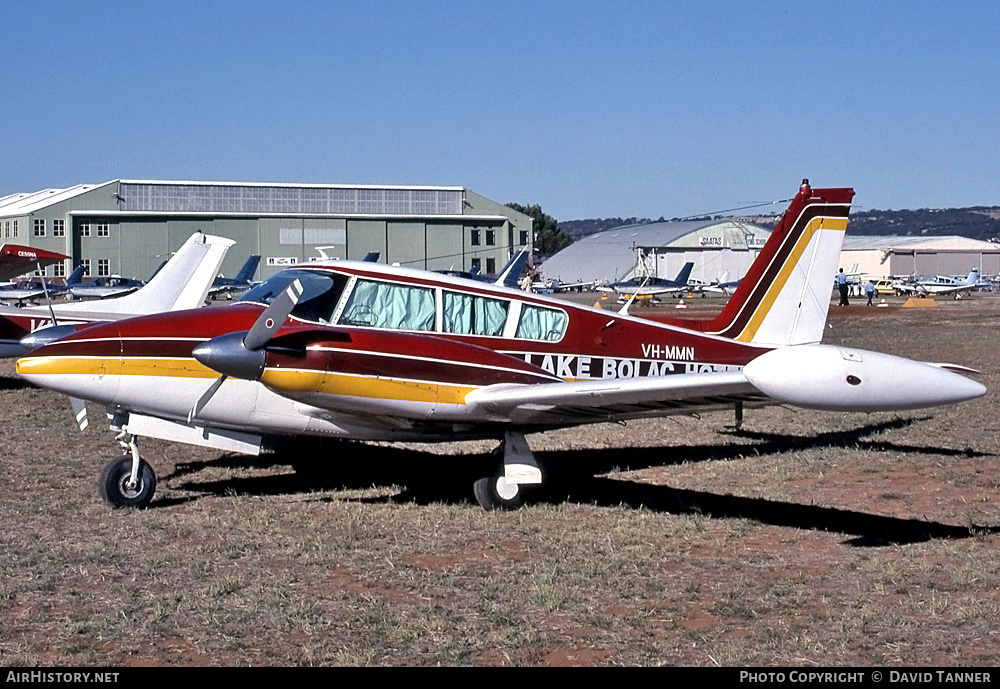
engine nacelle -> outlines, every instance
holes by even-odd
[[[783,347],[767,352],[747,364],[743,371],[748,380],[763,393],[781,402],[807,408],[837,411],[857,411],[868,412],[915,409],[964,401],[982,396],[987,390],[982,384],[941,367],[891,355],[831,345],[812,344]]]

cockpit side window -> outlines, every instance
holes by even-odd
[[[269,305],[292,281],[299,279],[303,292],[291,315],[301,319],[323,323],[328,323],[341,297],[348,280],[347,276],[327,271],[301,270],[292,269],[281,272],[254,287],[243,295],[239,301],[255,302]]]
[[[434,331],[436,310],[434,291],[430,288],[358,279],[345,305],[339,320],[340,324],[400,330]]]

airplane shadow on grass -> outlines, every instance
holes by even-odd
[[[850,430],[806,436],[731,431],[735,435],[751,439],[753,443],[536,452],[536,456],[547,479],[545,485],[525,490],[527,504],[588,504],[610,507],[626,506],[674,514],[696,514],[717,518],[749,519],[764,524],[853,535],[846,543],[853,546],[878,546],[915,543],[935,539],[959,539],[1000,532],[1000,526],[958,526],[925,520],[896,518],[849,510],[675,488],[606,477],[606,473],[696,462],[738,460],[807,449],[837,448],[981,458],[989,454],[966,450],[909,446],[868,439],[875,434],[912,425],[921,419],[895,419]],[[174,487],[203,495],[280,495],[314,492],[319,500],[353,499],[364,502],[462,503],[470,501],[472,481],[497,471],[501,460],[496,453],[442,455],[404,448],[343,441],[325,444],[322,448],[299,447],[287,452],[253,458],[225,455],[208,462],[181,463],[161,481],[173,481]],[[294,473],[234,477],[216,481],[199,481],[195,475],[207,468],[269,469],[286,464],[297,467]],[[340,498],[322,494],[321,490],[365,489],[374,487],[400,488],[395,494],[372,497]],[[198,499],[194,497],[154,500],[150,508],[165,507]]]
[[[0,376],[0,392],[19,390],[34,388],[35,386],[23,379],[18,377]]]

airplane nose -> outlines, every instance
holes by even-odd
[[[233,332],[210,339],[193,349],[192,356],[201,364],[223,375],[246,380],[259,380],[264,371],[266,354],[265,349],[251,350],[244,345],[245,332]]]
[[[32,351],[71,334],[75,333],[77,329],[76,325],[59,325],[39,329],[21,338],[20,345],[27,351]]]

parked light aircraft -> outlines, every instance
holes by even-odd
[[[743,279],[729,280],[729,272],[725,271],[719,278],[703,288],[703,291],[713,293],[719,293],[725,296],[730,296],[734,294]]]
[[[33,280],[8,286],[0,287],[0,303],[18,306],[22,306],[30,302],[36,303],[41,299],[45,298],[47,293],[49,297],[65,296],[72,287],[80,283],[86,266],[80,265],[61,283],[42,282],[41,280]]]
[[[70,290],[70,295],[76,299],[105,299],[127,295],[139,289],[146,283],[141,280],[133,278],[126,278],[119,275],[98,277],[74,286]]]
[[[227,278],[221,275],[215,278],[209,292],[209,297],[213,299],[225,298],[231,300],[235,295],[246,291],[254,285],[253,278],[261,259],[260,255],[255,254],[250,256],[233,278]]]
[[[144,506],[153,498],[155,473],[139,451],[139,437],[154,437],[255,455],[279,437],[317,436],[371,440],[442,441],[490,437],[501,441],[502,467],[473,483],[475,499],[486,509],[513,508],[523,499],[524,487],[543,482],[542,473],[524,437],[528,432],[634,418],[778,404],[842,411],[903,410],[958,402],[985,395],[985,386],[946,367],[848,347],[820,344],[830,302],[829,276],[837,267],[853,189],[814,189],[805,181],[736,292],[718,316],[710,320],[669,319],[662,323],[521,291],[408,268],[360,262],[314,263],[277,273],[232,304],[92,325],[44,346],[18,361],[17,373],[39,386],[104,405],[125,451],[106,466],[99,481],[103,498],[113,506]],[[314,462],[337,463],[338,456],[315,456]]]
[[[893,282],[892,288],[901,294],[912,294],[923,297],[950,294],[957,298],[963,292],[970,291],[978,287],[979,277],[979,272],[978,268],[973,268],[965,279],[956,278],[948,276],[936,276],[932,279],[910,283],[899,281]]]
[[[652,276],[642,277],[637,276],[628,280],[613,283],[609,285],[596,287],[599,291],[616,293],[621,301],[626,301],[634,296],[638,298],[654,298],[660,295],[670,293],[681,294],[690,288],[689,281],[694,264],[687,261],[674,279],[656,277]]]
[[[120,319],[143,314],[196,308],[204,303],[209,287],[229,247],[235,243],[231,240],[195,232],[143,288],[124,296],[102,300],[79,302],[61,302],[46,306],[0,307],[0,357],[20,356],[43,342],[76,328],[71,324]],[[33,341],[21,342],[32,333]]]
[[[494,278],[481,274],[478,266],[474,266],[471,271],[446,270],[434,271],[441,274],[464,278],[513,288],[519,286],[519,279],[530,257],[529,247],[525,247],[511,257]]]
[[[0,246],[0,281],[8,281],[20,276],[64,260],[70,257],[60,253],[23,245],[5,243]]]

